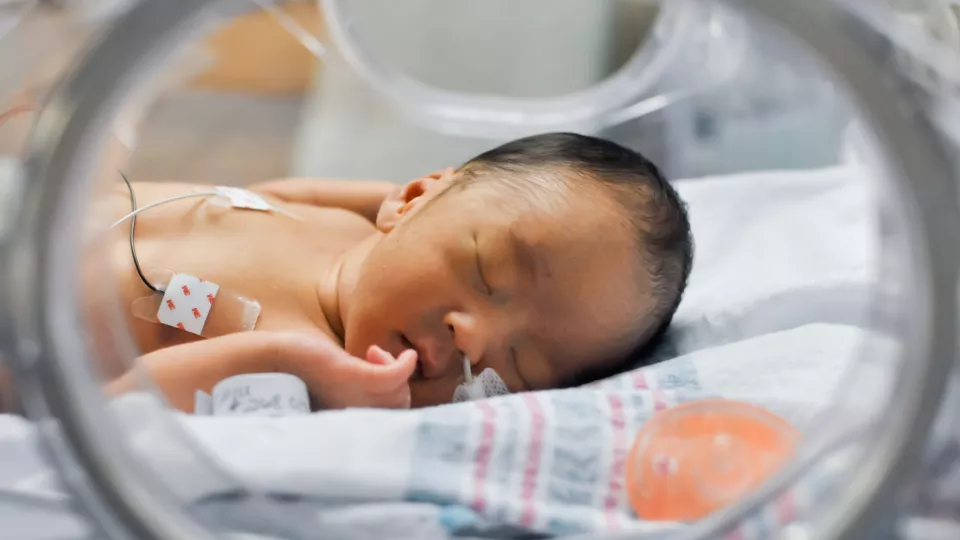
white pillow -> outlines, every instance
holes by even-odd
[[[845,166],[813,171],[766,172],[708,178],[677,182],[678,190],[688,206],[696,247],[693,270],[683,301],[676,314],[674,326],[679,353],[818,322],[860,325],[876,271],[878,235],[872,191],[860,168]]]

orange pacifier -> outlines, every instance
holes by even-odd
[[[655,414],[637,435],[626,462],[626,485],[630,503],[640,519],[662,521],[695,521],[723,507],[759,487],[791,457],[800,439],[800,432],[778,416],[758,406],[722,399],[707,399],[679,405]]]

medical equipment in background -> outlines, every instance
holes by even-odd
[[[747,73],[737,64],[746,58],[701,42],[699,52],[723,51],[699,70],[700,81],[670,79],[665,70],[676,62],[689,37],[728,36],[747,50],[776,39],[797,71],[826,69],[831,81],[809,75],[814,101],[835,91],[838,110],[858,116],[864,127],[864,137],[898,206],[891,208],[888,225],[898,232],[884,243],[884,295],[877,295],[876,308],[896,315],[902,358],[888,372],[900,382],[887,401],[865,405],[848,395],[806,440],[793,462],[752,496],[677,533],[678,538],[714,538],[767,504],[775,495],[815,473],[824,475],[824,457],[848,454],[843,469],[826,475],[827,490],[784,535],[813,538],[860,538],[895,529],[901,487],[912,477],[931,482],[916,456],[940,456],[943,441],[957,436],[956,400],[960,399],[955,288],[958,280],[956,170],[944,132],[951,126],[936,126],[935,110],[946,105],[941,84],[954,76],[935,55],[946,48],[924,33],[899,31],[896,12],[879,9],[874,3],[849,1],[793,2],[783,0],[675,1],[664,4],[649,48],[641,49],[621,70],[601,84],[560,96],[515,98],[472,95],[427,85],[378,61],[352,24],[351,1],[325,1],[332,46],[324,50],[327,61],[355,71],[371,91],[424,131],[451,137],[451,158],[459,141],[492,141],[548,130],[615,131],[642,116],[665,110]],[[39,432],[83,508],[108,534],[150,539],[203,538],[220,524],[194,521],[163,482],[162,471],[147,470],[122,442],[125,435],[110,422],[97,386],[94,353],[106,357],[133,358],[130,341],[123,336],[90,352],[85,337],[92,329],[90,306],[81,305],[72,284],[81,252],[98,249],[96,243],[83,244],[77,230],[88,197],[98,189],[91,173],[112,119],[183,41],[252,6],[246,3],[209,0],[142,1],[123,13],[56,90],[38,120],[24,170],[9,187],[3,218],[0,331],[4,356],[15,372],[25,411],[39,424],[58,428]],[[284,509],[262,494],[253,493],[264,529],[283,523]],[[744,165],[711,165],[693,153],[689,172]],[[928,64],[936,76],[922,79],[905,64]],[[107,300],[98,308],[107,321],[116,321],[117,309]],[[776,78],[778,91],[790,91],[792,77]],[[893,63],[887,54],[893,50],[907,55]],[[760,68],[749,81],[759,86],[764,71]],[[97,294],[110,299],[107,283]]]
[[[719,27],[746,40],[738,54],[740,61],[737,74],[713,92],[698,93],[663,111],[663,122],[667,148],[664,167],[671,178],[693,178],[705,175],[731,173],[744,170],[807,169],[823,167],[834,164],[842,130],[851,117],[829,81],[823,79],[808,59],[791,53],[777,38],[762,30],[745,28],[742,20],[724,21]],[[665,76],[665,82],[683,87],[696,85],[696,81],[684,81],[694,73],[698,55],[685,58]]]
[[[599,34],[610,29],[609,18],[624,16],[610,3],[601,3],[587,16],[567,8],[519,33],[516,25],[496,25],[497,32],[484,31],[505,7],[493,2],[471,8],[470,17],[452,17],[455,9],[435,1],[405,5],[369,1],[330,2],[332,36],[349,33],[344,58],[360,59],[359,69],[335,55],[322,61],[324,73],[309,101],[294,162],[294,175],[329,174],[346,177],[408,178],[425,165],[437,168],[482,152],[487,142],[475,129],[470,137],[446,137],[396,113],[366,81],[402,77],[407,94],[429,82],[443,99],[436,106],[450,106],[448,87],[523,97],[556,95],[565,89],[578,90],[604,79],[611,51]],[[780,44],[777,36],[748,26],[736,16],[710,5],[689,11],[665,2],[637,53],[628,59],[617,76],[634,76],[634,102],[620,114],[637,116],[637,120],[606,120],[611,126],[600,131],[604,136],[643,149],[672,179],[747,170],[813,168],[836,164],[844,129],[853,117],[816,67]],[[949,37],[953,31],[942,3],[914,2],[910,10],[897,10],[898,25],[933,22],[938,34]],[[531,57],[545,50],[568,59],[561,79]],[[494,37],[501,48],[515,42],[516,53],[508,56],[489,54],[482,41]],[[519,15],[538,10],[535,2],[512,2],[511,9]],[[482,43],[469,48],[458,45],[462,34]],[[562,37],[550,30],[559,25],[569,30]],[[523,40],[537,42],[538,48],[524,47]],[[366,141],[361,147],[348,143],[356,138]],[[571,52],[564,43],[580,43]],[[473,72],[494,74],[471,78]],[[495,61],[498,67],[482,69]]]
[[[761,31],[737,28],[737,21],[717,21],[714,32],[725,31],[741,35],[750,45],[740,47],[742,73],[717,92],[694,96],[664,110],[664,131],[668,141],[665,168],[672,178],[685,178],[738,171],[782,168],[801,169],[827,166],[835,163],[845,128],[849,125],[853,113],[838,98],[832,83],[818,76],[813,66],[805,65],[808,61],[783,49],[776,38]],[[910,36],[927,36],[939,41],[948,49],[960,51],[960,30],[955,2],[951,0],[921,1],[910,0],[900,1],[887,2],[894,10],[885,30],[903,43],[912,41]],[[946,78],[940,74],[948,63],[931,70],[929,55],[919,51],[898,51],[897,61],[916,78],[934,84],[945,84]],[[667,79],[677,85],[695,69],[695,56],[667,73]],[[955,131],[960,124],[955,110],[950,110],[945,99],[940,106],[945,108],[931,116],[937,119],[954,118],[940,124]],[[938,94],[952,93],[951,102],[956,103],[960,98],[954,85],[953,91],[943,86]],[[686,84],[695,87],[696,79]]]
[[[893,61],[931,96],[929,117],[943,134],[954,143],[949,146],[954,151],[960,148],[960,64],[951,60],[950,55],[960,51],[960,3],[955,0],[937,0],[928,2],[911,0],[891,0],[887,2],[898,9],[887,17],[872,15],[873,22],[894,39],[897,46]],[[846,159],[877,160],[865,139],[862,126],[854,122],[846,128],[844,149],[859,156],[847,155]]]
[[[655,4],[659,11],[638,48],[617,66],[615,45],[609,37],[617,20],[651,2],[600,2],[588,11],[576,0],[559,1],[549,15],[542,16],[539,2],[498,0],[482,4],[451,4],[435,0],[404,4],[365,0],[324,3],[330,32],[342,53],[325,58],[317,89],[312,93],[294,162],[294,175],[311,175],[318,171],[342,177],[403,179],[422,169],[462,161],[486,149],[492,141],[552,129],[550,125],[596,132],[629,145],[640,147],[671,176],[679,177],[689,171],[670,164],[690,159],[689,143],[680,133],[694,128],[681,112],[692,97],[742,79],[744,68],[764,71],[750,53],[753,33],[736,17],[710,4],[691,9],[667,2]],[[442,122],[427,127],[420,121],[430,110],[445,109]],[[488,121],[476,122],[477,106],[464,106],[464,99],[485,104]],[[390,100],[409,97],[408,115],[398,115]],[[460,119],[472,119],[471,133],[458,133]],[[563,66],[539,60],[544,54],[565,59]],[[798,160],[812,167],[821,161],[801,158],[778,162],[787,166]],[[528,124],[529,110],[545,109],[537,121]],[[393,87],[386,100],[375,88]],[[517,18],[506,21],[500,14],[509,9]],[[755,88],[745,83],[731,94]],[[357,139],[366,141],[359,147],[348,142]],[[494,52],[512,47],[509,55]]]

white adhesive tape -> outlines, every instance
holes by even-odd
[[[300,379],[292,375],[281,373],[240,374],[226,379],[216,385],[212,391],[210,413],[214,416],[284,416],[306,414],[310,412],[308,391],[305,383]]]
[[[178,274],[169,270],[153,269],[146,272],[147,279],[158,289],[164,292],[135,299],[131,305],[131,312],[136,318],[153,323],[159,323],[179,328],[178,324],[183,324],[183,330],[192,332],[199,329],[201,337],[214,337],[236,332],[250,331],[255,329],[261,310],[260,304],[254,300],[237,295],[211,282],[202,280],[186,274]],[[190,287],[190,297],[185,300],[176,297],[184,294],[184,290],[175,283],[174,278],[179,275],[188,277],[201,283],[201,289],[217,287],[216,293],[204,290],[197,292],[196,287]],[[205,297],[209,305],[210,299],[207,295],[213,295],[215,304],[205,311],[201,300]],[[192,301],[198,301],[200,305],[185,309]],[[197,308],[200,318],[193,311],[193,307]],[[177,319],[177,313],[172,313],[184,309]],[[184,318],[190,325],[183,322]],[[165,300],[171,300],[172,305]]]
[[[218,186],[214,189],[220,196],[227,200],[232,207],[267,212],[274,208],[259,195],[248,190],[240,188],[223,186]]]
[[[252,191],[241,188],[225,186],[217,186],[213,191],[218,195],[212,199],[213,203],[221,206],[226,205],[236,209],[243,209],[281,214],[299,221],[303,221],[301,217],[270,203],[262,196]]]
[[[219,290],[219,285],[188,274],[175,274],[166,288],[157,315],[159,322],[200,336]]]

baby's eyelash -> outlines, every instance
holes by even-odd
[[[474,235],[475,251],[475,260],[476,268],[483,291],[481,291],[488,295],[493,295],[492,288],[491,288],[485,278],[483,272],[483,267],[480,255],[480,252],[476,237]]]

